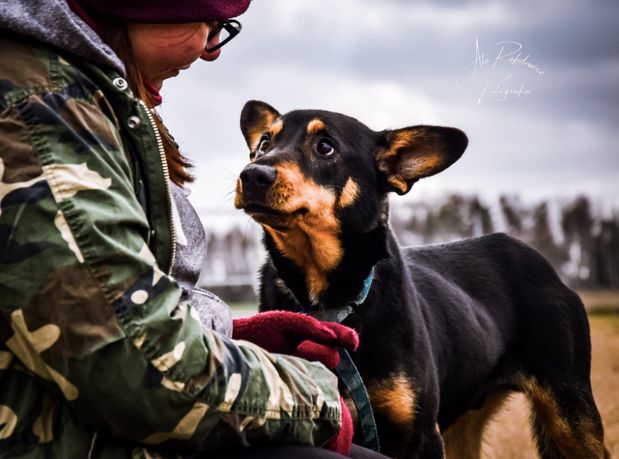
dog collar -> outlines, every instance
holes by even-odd
[[[362,445],[375,451],[380,452],[380,447],[376,424],[368,393],[360,374],[349,353],[346,349],[339,349],[340,363],[335,371],[342,386],[347,389],[357,410],[361,432]],[[359,306],[366,300],[373,282],[375,269],[373,267],[364,281],[361,291],[355,300],[343,307],[308,313],[313,317],[319,320],[341,323]]]
[[[373,266],[370,271],[370,272],[363,282],[363,286],[361,291],[357,298],[353,302],[353,306],[358,306],[366,300],[372,285],[375,271],[375,267]]]
[[[374,277],[375,269],[373,266],[369,274],[364,280],[362,288],[356,299],[352,301],[347,305],[339,308],[332,308],[308,313],[313,317],[319,320],[332,322],[341,323],[359,306],[366,300],[372,285]]]

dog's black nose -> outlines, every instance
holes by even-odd
[[[244,191],[261,191],[269,187],[275,180],[277,174],[274,168],[264,165],[250,164],[241,172],[240,177]]]

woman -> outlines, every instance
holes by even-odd
[[[326,449],[285,447],[264,449],[264,444],[322,445],[343,454],[349,450],[352,433],[348,414],[340,400],[335,376],[319,363],[267,352],[251,342],[231,340],[232,324],[227,308],[215,296],[194,288],[204,252],[204,233],[182,190],[191,179],[187,162],[152,108],[159,103],[161,85],[200,58],[211,62],[219,56],[220,27],[231,25],[223,21],[245,12],[250,0],[116,1],[77,0],[5,0],[0,6],[0,452],[2,457],[151,457],[161,450],[191,456],[209,450],[208,457],[232,447],[259,445],[239,455],[274,457],[337,457]],[[270,337],[261,343],[274,352],[310,355],[323,362],[334,346],[355,347],[356,335],[347,328],[288,313],[247,319],[234,337]]]

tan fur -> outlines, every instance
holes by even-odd
[[[399,150],[410,147],[411,145],[424,143],[423,135],[417,130],[413,131],[409,130],[400,130],[392,133],[390,148],[384,152],[384,157],[386,158],[394,156],[398,153]]]
[[[327,273],[338,265],[342,257],[343,253],[339,238],[340,224],[334,213],[336,197],[334,191],[318,185],[303,175],[295,163],[282,163],[277,168],[277,178],[270,191],[269,205],[275,209],[292,214],[300,209],[307,209],[307,213],[290,217],[285,226],[272,227],[264,225],[273,239],[278,250],[286,257],[306,272],[306,280],[311,298],[314,302],[328,286]]]
[[[409,188],[410,188],[408,184],[397,176],[393,175],[387,177],[388,182],[403,194],[404,193],[408,192]]]
[[[441,168],[443,161],[439,156],[438,152],[421,155],[423,156],[416,158],[407,158],[403,161],[401,161],[398,170],[398,174],[406,180],[415,179],[431,175],[437,170]]]
[[[488,397],[481,409],[468,411],[443,433],[443,439],[445,446],[446,459],[477,459],[481,457],[482,441],[484,430],[487,424],[500,409],[508,396],[508,392],[498,392]]]
[[[356,182],[351,178],[349,178],[346,183],[340,194],[338,205],[341,208],[347,207],[353,204],[359,193],[359,188]]]
[[[404,431],[410,430],[414,419],[415,394],[412,382],[405,374],[401,373],[383,381],[371,385],[368,390],[372,406],[374,410],[384,415]]]
[[[323,121],[319,119],[315,118],[310,121],[307,126],[307,131],[308,135],[313,135],[320,131],[325,129],[325,125]]]
[[[418,128],[413,130],[402,130],[392,132],[388,140],[390,144],[388,148],[379,152],[377,156],[379,169],[388,176],[388,182],[402,194],[409,191],[411,182],[418,179],[435,173],[441,169],[443,162],[440,146],[434,144],[429,136],[424,134],[424,129]]]
[[[260,121],[251,126],[247,133],[247,143],[251,151],[255,151],[263,135],[270,134],[271,138],[275,137],[283,128],[283,121],[279,118],[277,114],[267,110],[262,110],[263,115],[260,119]]]
[[[540,385],[536,378],[529,378],[521,382],[521,386],[530,401],[534,413],[538,418],[547,434],[552,438],[565,457],[582,458],[605,458],[606,454],[603,442],[603,434],[597,430],[590,420],[583,418],[574,425],[570,425],[560,411],[559,406],[551,390]]]
[[[272,138],[274,138],[280,133],[283,128],[284,124],[282,119],[278,117],[273,123],[270,128],[270,133]]]

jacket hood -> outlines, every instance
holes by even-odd
[[[95,31],[76,15],[64,0],[1,0],[0,5],[0,28],[24,36],[29,37],[51,46],[70,53],[98,64],[104,65],[124,74],[124,65],[109,46],[105,44]]]

